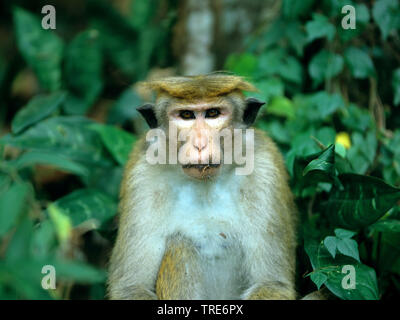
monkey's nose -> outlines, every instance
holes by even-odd
[[[194,148],[200,152],[204,149],[206,148],[206,147],[205,143],[204,145],[196,144],[195,143]]]
[[[206,148],[207,144],[207,139],[201,138],[195,138],[193,144],[194,148],[200,152],[204,149]]]

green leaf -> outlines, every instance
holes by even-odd
[[[372,61],[369,55],[364,51],[355,47],[350,47],[345,50],[344,55],[346,63],[349,67],[351,73],[355,78],[360,79],[375,75],[375,69]]]
[[[337,94],[330,94],[325,91],[320,91],[313,94],[310,98],[310,102],[314,110],[312,111],[321,119],[325,119],[334,113],[340,108],[344,106],[345,104],[341,95]]]
[[[103,270],[94,267],[86,263],[75,261],[63,260],[59,259],[50,264],[55,266],[57,277],[63,280],[76,281],[76,282],[89,284],[103,282],[105,281],[107,273]]]
[[[122,93],[118,99],[114,104],[108,113],[108,117],[107,122],[110,124],[122,124],[131,120],[132,119],[137,120],[135,119],[140,119],[141,122],[144,122],[140,114],[140,113],[135,109],[143,104],[142,100],[134,90],[133,88],[128,88]]]
[[[69,114],[84,114],[95,101],[103,88],[102,65],[102,54],[99,42],[99,32],[93,29],[79,33],[71,42],[66,49],[65,66],[65,72],[66,82],[70,92],[68,96],[64,107],[64,111]]]
[[[70,219],[73,227],[86,223],[89,229],[95,229],[102,228],[104,224],[114,217],[117,211],[117,203],[109,196],[97,190],[91,189],[80,189],[74,191],[66,196],[61,198],[53,203],[56,207],[61,209],[64,214]]]
[[[7,262],[12,264],[18,261],[26,260],[31,256],[30,245],[33,234],[33,222],[25,215],[22,220],[18,223],[17,228],[11,239],[10,243],[8,244],[5,259]]]
[[[331,236],[327,236],[324,240],[324,244],[327,249],[332,256],[334,259],[336,255],[337,243],[338,242],[336,237]]]
[[[47,117],[57,110],[58,110],[65,98],[65,92],[56,92],[46,95],[42,94],[35,97],[30,100],[29,103],[18,112],[13,119],[11,124],[12,128],[12,132],[15,134],[19,133],[26,128]]]
[[[315,159],[310,162],[303,171],[303,176],[305,176],[309,173],[313,171],[320,171],[325,173],[329,176],[330,176],[334,175],[335,171],[334,170],[334,151],[335,147],[336,146],[332,145],[326,149]]]
[[[29,195],[31,190],[29,184],[25,183],[14,183],[7,190],[0,193],[0,237],[10,230],[16,223],[18,218],[27,206],[27,199]]]
[[[317,54],[313,57],[308,67],[308,70],[310,75],[314,81],[314,84],[317,85],[337,75],[342,71],[344,62],[343,63],[343,58],[339,55],[328,51],[324,49]]]
[[[281,49],[271,49],[261,55],[258,60],[258,64],[256,73],[257,77],[262,78],[269,76],[277,75],[286,80],[294,83],[299,84],[302,82],[302,67],[300,63],[296,58],[292,56],[287,54],[288,53]]]
[[[336,228],[334,232],[335,232],[336,237],[340,238],[341,239],[348,239],[353,237],[356,233],[356,232],[340,228]]]
[[[129,155],[132,150],[133,145],[136,140],[136,137],[129,133],[114,126],[95,124],[90,127],[97,132],[98,132],[104,144],[119,164],[123,165],[128,161]]]
[[[255,87],[260,91],[256,93],[252,92],[245,95],[257,98],[263,101],[269,101],[275,97],[283,96],[284,94],[284,85],[282,81],[278,78],[276,77],[271,77],[267,79],[254,82]]]
[[[58,90],[61,86],[61,64],[63,52],[63,41],[50,30],[46,30],[42,28],[40,20],[32,14],[20,8],[15,8],[13,11],[15,31],[19,50],[27,63],[32,67],[42,87],[47,90],[51,91]]]
[[[295,110],[292,101],[285,97],[281,96],[275,96],[271,101],[266,108],[267,112],[267,113],[272,114],[277,116],[281,116],[287,118],[294,118],[295,116]]]
[[[245,53],[241,54],[233,54],[229,55],[225,65],[225,69],[233,72],[241,76],[252,76],[253,72],[256,70],[257,64],[257,58],[253,55],[249,53]]]
[[[298,56],[302,56],[304,47],[306,45],[307,41],[306,34],[303,28],[302,24],[297,21],[284,21],[286,37],[287,37],[289,42],[291,45],[295,50]],[[278,32],[281,34],[282,28],[279,28]]]
[[[379,232],[395,232],[400,233],[400,220],[388,219],[386,220],[379,221],[373,224],[369,227],[370,229]]]
[[[57,241],[55,228],[50,219],[44,220],[35,228],[31,244],[31,249],[34,257],[39,258],[44,258],[55,252]]]
[[[379,294],[375,270],[363,264],[350,257],[339,254],[333,259],[332,256],[328,251],[323,242],[319,243],[312,240],[307,240],[305,244],[305,250],[310,259],[314,272],[320,273],[321,272],[325,274],[328,278],[324,284],[329,290],[341,299],[350,300],[375,300],[379,299]],[[355,273],[355,289],[345,289],[342,284],[346,275],[344,266],[353,266]]]
[[[26,149],[32,149],[38,151],[43,151],[55,153],[86,164],[108,165],[113,162],[107,158],[100,138],[97,133],[88,127],[94,122],[82,117],[53,117],[40,122],[26,130],[18,136],[6,135],[0,139],[0,144],[9,144],[16,147]]]
[[[122,166],[114,166],[114,163],[112,166],[104,167],[98,167],[91,169],[88,177],[80,177],[83,182],[87,188],[92,188],[97,189],[105,193],[115,199],[118,199],[119,193],[119,189],[114,186],[120,186],[124,169]]]
[[[312,272],[310,275],[311,280],[317,285],[318,291],[324,283],[328,280],[328,277],[322,272]]]
[[[373,126],[373,121],[369,112],[365,109],[351,103],[342,109],[343,114],[340,118],[340,120],[346,128],[359,131],[360,132],[365,132]]]
[[[373,6],[372,13],[374,20],[379,27],[382,35],[384,41],[392,31],[400,26],[400,7],[398,1],[388,0],[377,0]]]
[[[316,13],[318,14],[313,14],[313,20],[307,22],[305,28],[306,26],[307,36],[307,42],[311,42],[316,39],[325,37],[330,41],[334,38],[335,34],[335,27],[329,22],[328,18],[323,15]]]
[[[347,229],[354,230],[365,227],[375,222],[387,212],[400,198],[400,189],[392,187],[380,179],[373,177],[354,174],[342,174],[338,176],[344,188],[336,187],[332,191],[329,199],[326,205],[326,212],[328,216],[336,225],[341,226]]]
[[[351,257],[360,262],[359,252],[358,249],[358,245],[356,241],[352,239],[340,239],[337,243],[337,250],[344,255]]]
[[[283,0],[282,8],[284,16],[290,18],[296,18],[300,16],[308,15],[315,1],[313,0],[295,1],[297,0]]]
[[[0,261],[0,278],[7,287],[7,291],[11,299],[50,299],[49,291],[42,289],[41,282],[43,275],[41,272],[42,267],[48,263],[27,258],[16,261],[8,261],[4,262]]]
[[[396,105],[396,106],[400,104],[400,68],[397,68],[397,69],[393,71],[392,79],[393,95],[393,104]]]
[[[55,228],[56,233],[61,244],[66,243],[70,238],[72,234],[72,226],[71,221],[69,217],[65,212],[54,204],[50,204],[47,210],[49,214],[51,220]]]
[[[67,157],[53,153],[46,152],[40,151],[31,151],[23,154],[15,160],[10,161],[10,164],[20,171],[20,169],[38,164],[51,165],[64,171],[73,173],[77,175],[86,176],[89,174],[88,169],[84,166],[67,158]]]
[[[256,127],[269,133],[272,138],[276,141],[280,143],[287,144],[289,144],[291,139],[289,134],[286,128],[281,122],[277,120],[271,121],[264,121],[266,120],[260,118],[256,123]]]
[[[326,146],[331,146],[329,145],[334,144],[336,135],[336,131],[331,127],[324,126],[316,131],[315,136],[322,144]],[[337,152],[337,149],[335,144],[335,152]]]
[[[294,161],[293,170],[293,179],[295,187],[294,190],[296,194],[303,197],[307,195],[307,187],[316,188],[319,184],[324,182],[333,183],[338,183],[334,166],[335,158],[335,153],[334,144],[323,150],[323,151],[306,156],[297,156]]]
[[[357,132],[353,132],[351,140],[352,140],[352,146],[347,153],[347,157],[353,169],[356,173],[363,174],[366,172],[369,166],[373,164],[375,158],[377,147],[377,140],[375,134],[375,132],[369,131],[365,138],[361,133]]]

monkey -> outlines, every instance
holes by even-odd
[[[142,84],[155,93],[155,102],[145,104],[137,109],[145,119],[151,129],[164,131],[167,142],[177,146],[182,159],[172,163],[149,163],[147,151],[157,142],[144,136],[136,142],[125,168],[121,185],[119,211],[119,225],[115,244],[110,257],[107,290],[109,299],[158,300],[207,300],[224,299],[265,300],[296,299],[295,278],[297,209],[288,182],[289,178],[282,155],[273,141],[264,131],[252,128],[263,102],[251,97],[246,98],[245,92],[257,92],[256,88],[242,77],[222,72],[196,76],[179,76],[147,81]],[[253,146],[253,171],[238,174],[239,163],[226,161],[225,142],[237,132],[238,141],[247,146]],[[168,133],[175,127],[178,136],[185,131],[186,140],[181,141]],[[222,143],[218,143],[217,132],[226,132]],[[235,156],[243,150],[236,151],[236,144],[232,151]],[[173,153],[166,147],[168,157]],[[250,136],[244,132],[254,132]]]

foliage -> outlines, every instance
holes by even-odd
[[[399,52],[400,6],[399,1],[304,1],[284,0],[281,14],[270,24],[249,39],[246,51],[231,56],[224,65],[227,69],[252,79],[260,90],[258,97],[268,101],[256,125],[271,135],[284,153],[301,217],[300,243],[305,245],[299,249],[299,274],[307,274],[319,289],[323,285],[340,299],[369,299],[392,298],[399,294],[400,254],[399,230],[400,188],[399,152],[400,148],[399,111],[396,107],[399,103],[399,57],[395,52]],[[356,29],[344,29],[340,27],[345,14],[341,14],[341,7],[351,4],[356,10]],[[343,289],[341,282],[345,275],[341,270],[346,263],[356,267],[356,289]],[[299,287],[311,290],[306,278],[299,278]],[[393,90],[384,87],[391,85]],[[304,249],[308,257],[304,258]]]
[[[117,211],[119,186],[128,155],[143,127],[134,108],[143,102],[137,92],[125,86],[145,78],[152,67],[167,67],[176,64],[170,53],[171,32],[177,7],[173,1],[134,1],[125,17],[105,1],[85,1],[84,23],[73,24],[59,13],[57,30],[42,30],[40,23],[40,6],[27,5],[28,1],[19,1],[20,6],[8,7],[18,52],[8,61],[0,50],[0,104],[9,106],[0,110],[0,124],[6,129],[0,139],[0,298],[53,299],[84,298],[103,299],[105,295],[106,265],[116,232],[115,216]],[[298,289],[301,295],[324,286],[340,299],[393,299],[400,295],[400,111],[400,77],[399,58],[400,5],[398,0],[359,1],[315,0],[300,1],[283,0],[281,11],[274,21],[250,36],[243,51],[231,54],[225,61],[225,68],[250,79],[260,91],[255,96],[267,101],[256,123],[257,127],[268,132],[284,154],[299,212]],[[18,78],[26,69],[32,71],[39,89],[18,104],[12,99],[10,81],[18,85]],[[347,4],[353,4],[357,13],[357,28],[341,29],[341,7]],[[42,290],[42,266],[55,265],[57,272],[57,290]],[[352,265],[356,272],[356,289],[343,289],[343,266]]]
[[[168,38],[175,8],[172,4],[165,15],[154,21],[161,1],[135,1],[129,15],[125,17],[105,1],[86,1],[85,26],[77,30],[71,27],[57,8],[57,30],[44,30],[41,25],[40,4],[32,10],[18,6],[9,6],[21,65],[32,71],[40,89],[14,114],[10,124],[11,131],[0,138],[0,299],[51,299],[82,298],[103,299],[105,295],[106,267],[116,230],[115,216],[117,212],[118,196],[123,167],[136,139],[130,120],[136,116],[134,107],[143,102],[131,88],[127,88],[126,83],[133,83],[143,78],[152,64],[161,66],[169,60],[164,43]],[[94,120],[89,114],[91,109],[101,110],[102,95],[112,91],[118,88],[117,101],[111,106],[109,116]],[[55,290],[42,290],[41,281],[44,276],[41,269],[46,265],[54,265],[56,272],[57,285]],[[17,81],[19,72],[11,67],[11,60],[5,71],[12,81]],[[4,92],[0,97],[3,102],[12,100],[10,92]],[[164,24],[166,28],[156,28],[155,22]]]

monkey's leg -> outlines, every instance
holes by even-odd
[[[296,299],[296,293],[294,289],[288,286],[281,282],[277,281],[272,281],[270,282],[266,282],[259,285],[256,285],[247,290],[244,295],[244,299],[251,300],[292,300]]]
[[[179,235],[176,235],[169,239],[165,253],[160,266],[156,284],[156,295],[161,300],[171,300],[200,299],[203,291],[202,277],[198,253],[192,241]]]

